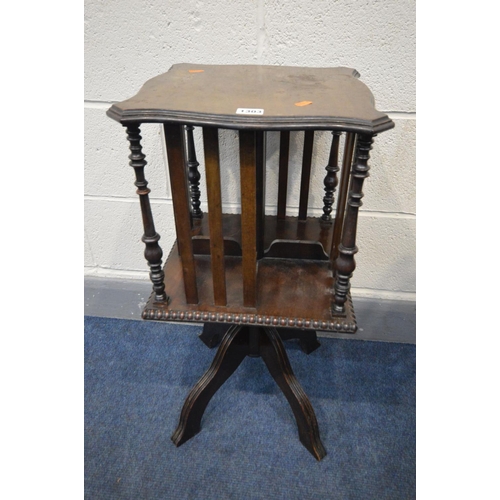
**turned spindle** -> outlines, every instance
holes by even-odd
[[[194,142],[193,131],[194,127],[190,125],[186,125],[185,127],[187,138],[187,156],[188,178],[190,190],[191,212],[193,218],[202,218],[203,214],[200,208],[201,203],[200,200],[201,193],[199,188],[201,176],[198,169],[199,163],[197,160]]]
[[[298,217],[299,221],[307,221],[307,213],[309,193],[310,178],[312,161],[314,138],[315,130],[306,130],[304,136],[304,143],[302,165],[301,180],[299,206],[299,212]]]
[[[338,178],[337,174],[340,169],[338,165],[338,161],[339,143],[341,132],[336,131],[332,131],[333,136],[332,141],[328,163],[325,168],[327,173],[324,179],[324,187],[325,195],[323,199],[323,214],[321,220],[331,222],[331,213],[333,209],[334,197],[335,190],[338,184]]]
[[[355,159],[352,168],[350,189],[349,193],[341,243],[339,246],[339,255],[335,262],[336,276],[334,289],[335,291],[333,307],[333,313],[344,313],[345,309],[345,304],[350,287],[350,279],[356,266],[354,256],[358,250],[356,246],[356,236],[358,215],[359,209],[362,205],[362,188],[364,180],[369,174],[368,160],[373,141],[373,135],[358,135]]]
[[[150,278],[152,282],[156,301],[164,302],[170,300],[165,293],[164,274],[162,267],[162,259],[163,253],[161,248],[158,243],[160,236],[155,229],[149,198],[150,189],[144,175],[144,168],[147,164],[145,156],[142,152],[140,129],[139,125],[128,125],[126,129],[131,154],[129,156],[130,162],[130,166],[134,168],[136,179],[135,185],[139,196],[143,222],[144,232],[142,239],[146,246],[144,254],[150,268]]]

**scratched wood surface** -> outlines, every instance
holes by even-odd
[[[108,111],[108,116],[122,123],[137,122],[163,122],[167,121],[232,128],[248,128],[272,130],[291,129],[339,129],[356,132],[376,133],[393,128],[394,124],[387,115],[376,110],[373,95],[366,85],[358,79],[360,75],[355,69],[342,67],[326,68],[306,68],[282,66],[248,65],[203,65],[183,63],[172,66],[169,71],[146,82],[134,97],[113,105]],[[242,108],[249,109],[248,114],[240,114],[236,111]]]
[[[157,302],[151,297],[143,312],[143,318],[170,321],[188,321],[228,323],[265,324],[281,327],[289,327],[313,330],[335,331],[345,333],[354,333],[357,327],[350,296],[347,301],[345,313],[332,317],[331,310],[332,290],[334,281],[328,261],[265,258],[259,261],[255,307],[247,307],[244,303],[242,283],[242,257],[225,256],[227,305],[223,307],[214,305],[212,272],[209,255],[197,255],[195,259],[197,287],[200,300],[198,304],[187,304],[185,296],[182,274],[182,264],[175,244],[165,264],[164,272],[168,279],[168,293],[171,300],[168,305]]]

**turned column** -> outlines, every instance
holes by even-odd
[[[350,189],[348,197],[347,206],[341,241],[339,248],[339,255],[335,262],[336,276],[334,290],[335,291],[333,308],[332,312],[337,314],[345,312],[344,305],[346,301],[350,286],[350,279],[356,266],[354,256],[358,249],[355,244],[356,240],[357,222],[359,209],[362,205],[361,199],[363,198],[362,188],[364,180],[369,174],[368,160],[373,141],[374,136],[359,134],[357,140],[357,144],[355,158],[352,168]]]
[[[135,185],[139,196],[143,222],[144,232],[142,239],[146,246],[144,254],[150,268],[150,278],[152,282],[156,300],[164,302],[170,300],[165,293],[164,274],[162,267],[162,250],[158,243],[160,236],[155,229],[149,198],[150,189],[144,175],[144,168],[146,164],[145,156],[142,152],[140,129],[139,125],[127,125],[126,131],[130,146],[129,165],[134,168],[136,179]]]
[[[324,221],[331,221],[331,214],[333,207],[335,190],[338,184],[338,178],[337,174],[340,169],[338,165],[339,140],[340,138],[341,132],[336,131],[332,131],[332,135],[333,135],[328,164],[325,168],[327,172],[324,181],[324,187],[325,195],[323,199],[324,206],[323,207],[323,214],[320,218]]]
[[[200,198],[201,194],[199,188],[201,176],[198,170],[199,163],[197,160],[194,143],[193,132],[194,127],[190,125],[185,126],[187,138],[187,156],[188,178],[190,190],[191,206],[191,213],[193,218],[202,218],[203,214],[200,208],[201,203]]]

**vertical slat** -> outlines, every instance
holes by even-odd
[[[266,181],[266,133],[263,131],[256,131],[256,192],[257,214],[257,258],[259,259],[263,257],[264,253],[264,236],[265,214],[265,203]]]
[[[347,133],[346,135],[344,149],[340,183],[338,195],[336,215],[334,225],[331,248],[330,254],[330,258],[333,265],[339,254],[339,247],[342,231],[349,183],[350,171],[352,163],[355,139],[355,133]]]
[[[278,197],[278,208],[277,215],[278,219],[284,219],[286,215],[287,189],[288,179],[289,153],[290,131],[280,131],[280,142],[279,165]]]
[[[314,135],[314,130],[305,130],[303,156],[302,169],[299,208],[299,220],[304,222],[307,218],[307,210],[309,191],[310,177],[312,158]]]
[[[222,209],[218,134],[218,129],[211,127],[203,127],[203,134],[206,176],[207,184],[208,211],[210,235],[210,248],[214,298],[214,305],[223,306],[227,305],[224,254],[224,245],[222,227]]]
[[[243,302],[245,307],[255,307],[257,295],[256,286],[257,247],[256,240],[257,225],[256,194],[256,132],[249,130],[240,130],[239,135],[240,157],[241,206],[242,269],[243,277]]]
[[[167,153],[169,168],[169,174],[172,193],[175,220],[178,246],[181,258],[183,275],[186,298],[187,303],[194,304],[198,303],[198,294],[196,280],[195,266],[191,236],[189,198],[188,194],[185,164],[185,155],[182,125],[176,124],[164,124],[165,137],[167,149]]]

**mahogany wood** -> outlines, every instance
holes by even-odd
[[[316,331],[306,330],[302,330],[295,328],[286,328],[278,327],[277,330],[282,341],[298,340],[300,348],[305,354],[309,354],[313,352],[321,346],[317,337]],[[228,329],[227,324],[221,323],[204,323],[202,333],[198,336],[209,348],[213,348],[220,344],[223,336]]]
[[[185,156],[182,126],[177,124],[164,124],[165,138],[166,142],[169,167],[170,182],[172,190],[173,205],[178,245],[182,261],[183,276],[186,299],[189,304],[194,304],[198,303],[198,296],[191,235],[191,230],[189,202],[187,190],[187,184],[185,176]]]
[[[334,225],[330,254],[331,261],[333,267],[339,254],[339,246],[341,238],[344,220],[346,202],[347,200],[347,191],[349,183],[355,140],[355,134],[347,133],[345,141],[342,167],[339,194],[338,195],[336,215]]]
[[[136,179],[135,185],[139,196],[144,230],[144,234],[142,240],[146,246],[144,254],[150,268],[150,278],[153,284],[154,297],[156,301],[166,302],[169,300],[165,292],[164,275],[162,268],[162,260],[163,252],[158,243],[160,236],[155,229],[149,198],[150,189],[144,175],[144,168],[147,164],[145,156],[142,152],[140,128],[137,124],[134,125],[130,124],[127,128],[127,137],[129,141],[131,154],[129,155],[130,165],[134,168]]]
[[[256,202],[257,218],[256,222],[257,240],[256,244],[257,248],[257,258],[259,259],[263,257],[264,251],[264,236],[265,214],[266,173],[266,134],[263,130],[256,133],[256,163],[255,167],[256,177]]]
[[[327,454],[319,436],[319,430],[315,414],[310,401],[297,380],[294,374],[284,347],[276,328],[270,327],[257,328],[240,325],[232,325],[224,336],[216,355],[210,367],[193,388],[189,394],[182,409],[178,426],[172,437],[174,444],[179,446],[198,433],[201,428],[201,420],[208,403],[215,393],[231,375],[241,363],[246,356],[261,356],[269,371],[289,402],[295,417],[301,442],[316,459],[320,460]]]
[[[288,216],[280,221],[276,216],[266,215],[264,229],[264,257],[328,260],[331,243],[332,229],[331,225],[325,224],[320,218],[309,217],[304,221],[299,221],[297,217]],[[237,214],[222,214],[222,220],[225,255],[241,256],[241,229],[240,225],[241,217]],[[198,255],[206,255],[210,254],[209,245],[209,228],[205,217],[202,221],[196,222],[192,233],[194,253]]]
[[[265,216],[264,246],[264,257],[328,260],[329,256],[328,250],[331,245],[332,227],[324,224],[319,218],[308,217],[306,221],[299,222],[297,217],[289,216],[282,220],[278,220],[276,216]],[[241,239],[240,216],[236,214],[223,214],[222,219],[225,255],[241,256]],[[193,243],[194,253],[198,255],[209,255],[209,234],[208,222],[200,221],[193,231]]]
[[[265,216],[264,243],[264,257],[328,260],[329,256],[328,250],[331,245],[331,238],[332,232],[331,225],[325,225],[321,219],[310,217],[303,221],[299,221],[297,217],[287,217],[283,220],[277,219],[277,216]],[[225,255],[241,256],[241,241],[240,216],[236,214],[223,214],[222,219],[224,238]],[[209,255],[209,229],[206,222],[200,221],[193,231],[193,243],[194,253],[200,255]]]
[[[232,374],[248,354],[248,329],[238,325],[232,325],[225,335],[214,359],[210,367],[193,388],[186,399],[181,412],[179,424],[172,437],[174,444],[178,447],[200,431],[202,416],[210,400],[216,392]]]
[[[337,172],[340,170],[338,164],[338,157],[340,132],[335,131],[331,133],[333,134],[328,164],[325,168],[327,172],[324,181],[324,185],[325,195],[323,199],[324,206],[323,209],[324,214],[320,217],[325,221],[331,221],[331,214],[334,201],[334,193],[338,183]]]
[[[256,188],[256,170],[257,158],[256,137],[257,133],[254,131],[242,130],[239,133],[240,155],[241,208],[241,230],[242,252],[243,292],[243,303],[245,307],[256,307],[257,299],[257,288],[256,284],[257,268],[257,210],[256,201],[257,197]]]
[[[205,160],[205,166],[207,183],[208,211],[210,231],[210,249],[212,269],[212,275],[214,291],[214,305],[225,306],[227,302],[226,293],[224,255],[224,246],[222,228],[222,208],[218,133],[218,128],[203,127],[203,133]]]
[[[194,127],[189,125],[185,127],[187,139],[187,158],[188,176],[191,198],[191,213],[193,218],[201,218],[203,215],[200,208],[201,204],[200,199],[201,194],[199,187],[201,176],[198,170],[199,163],[197,160],[194,142],[193,131]]]
[[[280,132],[280,142],[279,165],[278,197],[278,202],[277,215],[279,219],[284,219],[286,215],[287,191],[288,177],[289,155],[290,131],[285,130]]]
[[[261,334],[260,353],[267,367],[277,384],[285,395],[293,411],[298,427],[300,441],[317,460],[321,460],[326,455],[326,451],[319,437],[319,428],[313,407],[294,374],[284,347],[277,332],[276,328],[270,327],[264,327],[263,331],[266,335]]]
[[[246,307],[243,303],[242,278],[242,257],[225,256],[227,307],[215,306],[213,302],[213,288],[210,255],[197,255],[195,261],[199,303],[195,305],[186,303],[182,275],[182,264],[175,244],[163,268],[168,279],[168,290],[171,302],[168,306],[149,300],[143,312],[143,318],[168,321],[183,321],[205,323],[236,323],[298,328],[306,330],[320,330],[344,333],[354,333],[357,327],[350,296],[345,305],[345,312],[332,315],[331,306],[334,282],[329,261],[268,258],[264,258],[259,261],[257,288],[259,300],[257,307]]]
[[[222,339],[213,363],[186,399],[177,429],[172,437],[175,444],[180,445],[199,431],[203,413],[210,399],[246,356],[261,356],[289,402],[297,422],[301,442],[319,461],[325,454],[312,406],[295,378],[281,340],[296,338],[306,353],[318,348],[316,329],[353,334],[357,327],[349,291],[350,279],[355,268],[357,222],[364,180],[368,175],[368,159],[373,137],[379,132],[393,128],[394,124],[387,115],[376,110],[373,95],[358,78],[360,73],[350,68],[307,68],[245,65],[229,66],[180,64],[145,83],[137,95],[110,108],[106,114],[127,127],[131,153],[130,164],[134,169],[143,218],[145,251],[154,290],[143,312],[143,319],[204,323],[201,339],[210,347]],[[164,127],[172,192],[177,239],[162,271],[162,253],[153,221],[144,170],[146,163],[140,143],[140,124],[144,122],[162,123]],[[218,128],[239,129],[241,191],[241,215],[222,214]],[[330,130],[333,136],[324,182],[323,214],[321,218],[307,217],[307,210],[315,130]],[[286,213],[290,136],[291,130],[305,132],[298,217],[288,217]],[[279,181],[276,216],[265,216],[266,158],[266,130],[280,130]],[[203,217],[200,206],[200,178],[193,137],[193,126],[204,126],[203,134],[208,198],[208,217]],[[341,132],[346,132],[340,185],[338,159]],[[335,223],[331,224],[335,189],[339,186]],[[165,275],[168,280],[169,298],[165,292]]]
[[[359,135],[357,141],[356,156],[352,169],[350,190],[342,236],[342,241],[339,247],[339,256],[335,262],[336,275],[335,286],[335,294],[333,308],[333,313],[341,313],[345,309],[344,305],[346,301],[350,286],[349,281],[355,268],[355,263],[354,256],[358,249],[355,244],[356,239],[358,212],[362,204],[361,200],[363,196],[362,189],[364,180],[369,174],[368,172],[370,167],[368,166],[369,152],[372,146],[373,136]]]
[[[210,255],[210,240],[208,236],[203,236],[199,237],[195,236],[193,239],[193,250],[194,254],[199,255]],[[224,251],[224,255],[241,256],[242,254],[241,247],[240,243],[228,238],[224,235],[223,239]],[[223,218],[224,216],[227,214],[223,214]]]
[[[299,210],[299,220],[304,221],[307,219],[307,212],[310,182],[310,174],[311,170],[314,135],[314,130],[305,130],[304,141],[303,156],[300,191]]]
[[[176,64],[169,71],[146,82],[136,96],[114,105],[107,112],[108,116],[124,124],[132,122],[175,122],[184,124],[216,126],[220,128],[274,130],[338,130],[369,134],[377,133],[393,128],[394,124],[387,115],[375,109],[373,94],[359,79],[359,73],[351,68],[307,68],[280,66],[248,65],[220,65]],[[247,115],[237,113],[238,108],[262,109],[264,113]],[[307,105],[297,105],[305,102],[311,103]]]

